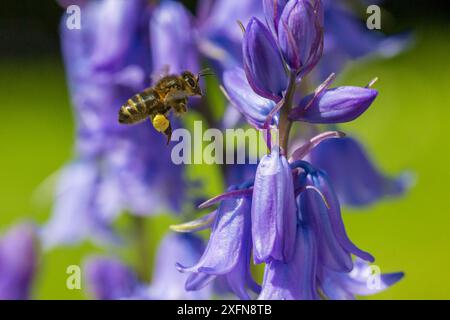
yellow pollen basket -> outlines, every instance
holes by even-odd
[[[152,123],[155,129],[159,132],[164,132],[168,128],[170,123],[168,119],[163,115],[162,114],[158,114],[153,118]]]

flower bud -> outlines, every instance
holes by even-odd
[[[263,0],[263,9],[265,17],[270,29],[275,36],[277,35],[278,31],[278,26],[280,18],[284,8],[289,0]]]
[[[270,32],[264,24],[256,18],[252,18],[248,24],[246,30],[243,43],[243,54],[244,66],[248,81],[254,91],[261,96],[278,102],[281,99],[283,91],[287,88],[287,78],[281,55],[277,47],[275,40]]]
[[[373,89],[359,87],[345,86],[323,91],[317,96],[313,94],[306,97],[301,101],[299,107],[293,109],[290,114],[290,119],[297,121],[302,121],[311,123],[330,124],[349,122],[357,118],[368,109],[377,96],[378,92]]]
[[[324,34],[323,33],[323,10],[321,0],[296,0],[288,2],[284,9],[278,24],[278,34],[279,44],[285,59],[290,68],[298,73],[302,76],[310,72],[318,62],[322,55]]]

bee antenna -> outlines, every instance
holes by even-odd
[[[198,73],[199,78],[200,77],[209,76],[214,76],[215,74],[216,73],[212,72],[210,68],[206,68],[202,70]]]

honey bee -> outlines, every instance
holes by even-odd
[[[172,129],[169,117],[171,109],[177,117],[187,112],[188,98],[194,96],[203,96],[199,83],[201,77],[209,74],[204,70],[196,75],[189,71],[185,71],[178,75],[167,75],[163,77],[152,87],[146,89],[130,98],[119,110],[119,124],[137,124],[150,118],[154,128],[159,132],[163,133],[167,138],[167,143],[169,143],[172,133]]]

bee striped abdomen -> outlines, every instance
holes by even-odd
[[[152,114],[152,110],[156,108],[159,103],[156,94],[153,90],[146,90],[143,92],[137,94],[128,100],[126,104],[121,107],[119,113],[119,123],[124,124],[133,124],[138,123],[143,121]]]

